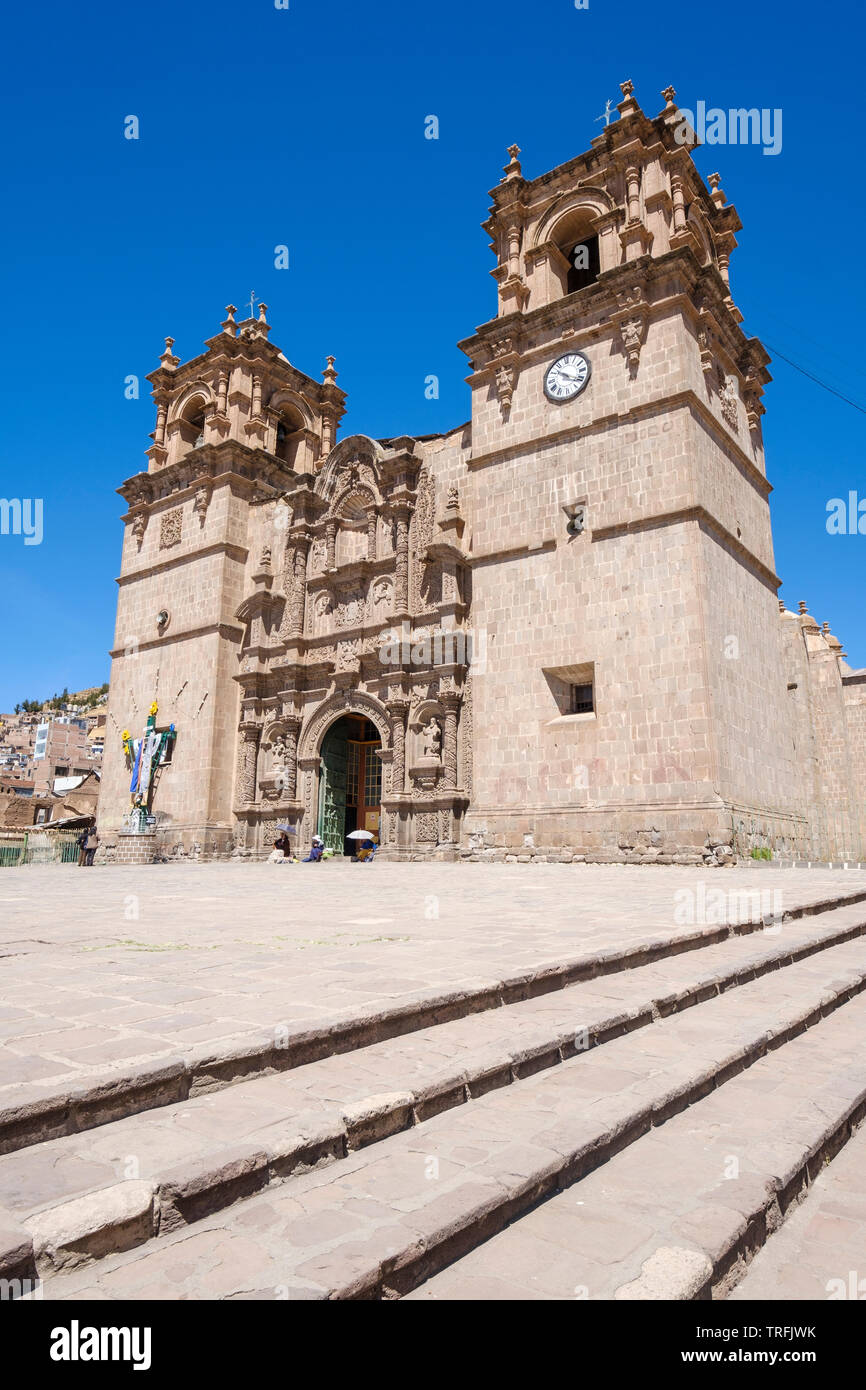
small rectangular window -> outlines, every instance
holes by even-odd
[[[584,684],[576,685],[572,684],[570,688],[570,710],[571,714],[584,713],[590,713],[594,712],[593,689],[592,684]]]

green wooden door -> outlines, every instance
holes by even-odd
[[[322,745],[319,799],[318,833],[327,847],[339,854],[343,853],[344,843],[347,777],[348,745],[345,728],[340,727],[341,721],[328,732]]]

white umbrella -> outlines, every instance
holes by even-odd
[[[285,831],[291,834],[297,834],[296,827],[287,823],[278,823],[276,827],[277,830]]]
[[[371,840],[375,839],[375,835],[371,831],[359,829],[349,833],[346,838],[353,840]]]

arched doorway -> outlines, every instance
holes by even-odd
[[[370,830],[378,842],[380,837],[382,766],[378,751],[382,747],[379,731],[371,721],[361,714],[349,713],[338,718],[326,732],[321,747],[317,831],[327,846],[339,853],[351,854],[358,843],[347,838],[356,828]]]

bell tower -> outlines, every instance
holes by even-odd
[[[496,260],[497,314],[460,345],[471,361],[472,443],[468,464],[473,522],[473,628],[486,641],[486,669],[475,685],[475,796],[466,825],[479,842],[509,848],[567,845],[653,856],[696,855],[711,837],[726,841],[738,810],[759,813],[782,835],[798,838],[790,741],[785,737],[785,691],[761,420],[769,357],[757,339],[745,336],[728,277],[740,221],[714,174],[705,185],[690,155],[696,143],[668,87],[659,116],[647,118],[626,81],[617,115],[583,154],[532,180],[525,176],[513,145],[485,224]]]
[[[145,467],[117,489],[127,505],[111,678],[99,821],[106,843],[124,858],[130,801],[129,740],[141,738],[148,709],[157,702],[156,729],[174,727],[171,761],[155,770],[148,806],[159,828],[161,848],[170,854],[211,855],[226,852],[233,843],[232,799],[236,772],[240,701],[235,677],[244,627],[237,610],[250,586],[272,583],[261,541],[264,514],[303,476],[313,478],[334,446],[345,399],[330,357],[321,383],[297,370],[272,341],[264,303],[256,315],[238,323],[231,304],[218,334],[206,343],[204,353],[184,363],[173,353],[174,339],[168,338],[157,369],[150,376],[157,416]]]

